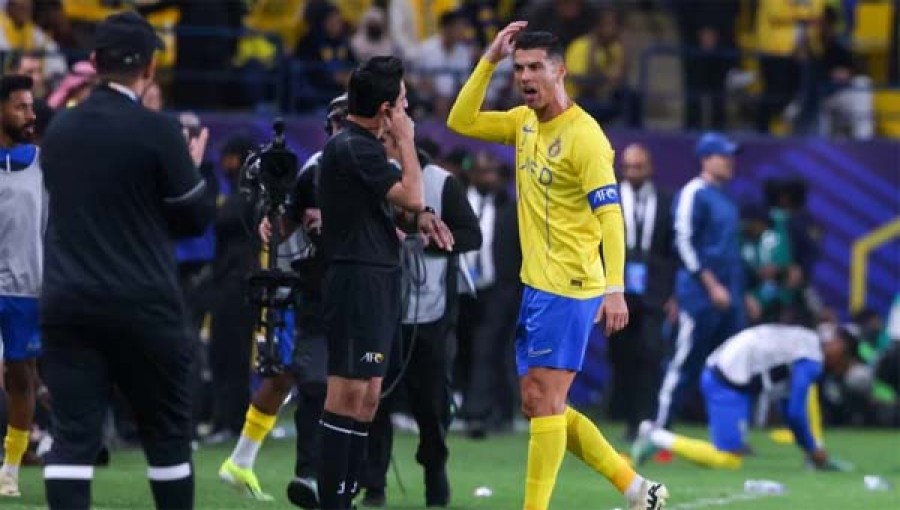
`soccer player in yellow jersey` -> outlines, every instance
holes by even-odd
[[[613,169],[613,150],[598,124],[565,94],[563,49],[558,39],[548,32],[525,32],[526,22],[512,22],[497,35],[458,96],[448,118],[448,127],[463,135],[515,146],[519,229],[523,255],[521,278],[525,285],[517,328],[516,350],[523,411],[531,419],[524,510],[547,510],[566,449],[608,479],[626,498],[629,510],[657,510],[663,508],[669,495],[665,486],[641,478],[609,444],[591,420],[566,405],[568,390],[581,367],[592,324],[605,320],[607,334],[624,328],[629,318],[624,298],[624,228]],[[493,69],[503,58],[513,55],[515,81],[527,104],[504,112],[480,112]],[[600,257],[601,242],[606,269]]]

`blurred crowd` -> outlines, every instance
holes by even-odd
[[[488,41],[511,19],[528,19],[530,28],[554,31],[567,47],[568,91],[599,121],[639,128],[656,98],[647,89],[657,78],[678,82],[679,73],[668,74],[651,59],[644,70],[644,49],[669,45],[681,62],[682,126],[691,129],[751,126],[760,132],[842,134],[864,140],[877,134],[876,118],[900,117],[900,110],[879,111],[874,96],[881,87],[897,83],[897,3],[890,0],[639,0],[624,2],[593,0],[447,0],[424,2],[410,0],[223,0],[215,2],[183,0],[4,0],[0,20],[0,45],[7,72],[29,72],[58,109],[77,100],[93,80],[86,60],[94,24],[115,9],[134,8],[147,15],[170,43],[159,59],[163,92],[174,107],[209,110],[244,109],[262,105],[297,113],[318,110],[345,88],[351,66],[376,54],[402,56],[409,70],[408,84],[415,114],[443,116]],[[498,74],[488,96],[488,106],[503,108],[513,104],[509,63]],[[677,35],[667,41],[665,26]]]

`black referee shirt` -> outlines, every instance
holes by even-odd
[[[41,153],[46,186],[50,196],[49,217],[45,245],[45,263],[41,310],[41,323],[58,325],[90,323],[100,320],[180,320],[183,315],[183,305],[178,283],[172,238],[201,234],[215,213],[215,199],[191,159],[181,130],[173,120],[146,109],[134,99],[108,86],[101,86],[83,103],[58,115],[48,128]]]
[[[320,164],[319,184],[317,188],[317,196],[322,216],[322,243],[326,260],[330,263],[341,262],[393,267],[399,266],[399,242],[395,229],[391,206],[387,200],[386,195],[390,188],[400,180],[400,172],[389,163],[382,144],[371,132],[348,120],[344,129],[330,139],[324,148]]]

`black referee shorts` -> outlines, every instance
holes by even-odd
[[[401,315],[401,269],[366,265],[335,263],[330,266],[326,273],[323,289],[324,328],[328,347],[328,375],[356,379],[368,379],[385,376],[388,366],[388,357],[399,326]]]
[[[174,321],[166,324],[144,322],[69,326],[45,325],[42,330],[45,346],[41,362],[42,374],[52,399],[52,430],[54,441],[45,463],[49,465],[92,465],[101,446],[103,428],[114,384],[119,389],[131,406],[149,465],[154,466],[169,466],[190,461],[191,403],[189,381],[192,353],[185,324]]]

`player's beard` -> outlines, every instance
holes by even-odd
[[[30,143],[33,141],[35,124],[33,121],[20,126],[3,121],[0,127],[5,135],[14,142],[19,144]]]

